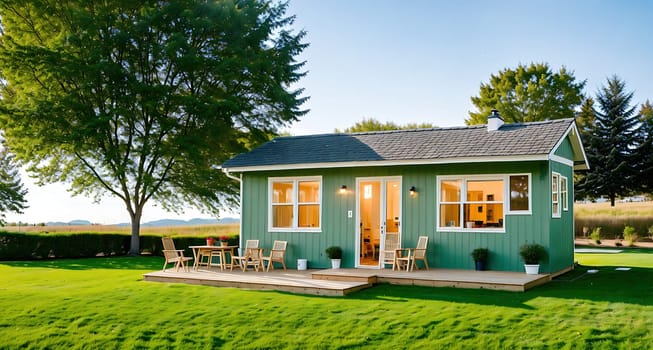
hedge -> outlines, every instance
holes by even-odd
[[[0,232],[0,260],[29,260],[53,258],[83,258],[101,256],[114,256],[127,255],[129,251],[131,236],[123,234],[93,233],[52,233],[48,234],[4,232]],[[162,247],[161,236],[149,235],[140,235],[141,252],[162,256]],[[205,237],[193,237],[175,236],[174,241],[177,249],[185,249],[187,256],[192,256],[192,252],[187,247],[193,245],[202,245],[206,243]],[[230,245],[238,244],[238,236],[230,236],[229,241]]]

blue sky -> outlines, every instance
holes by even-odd
[[[585,93],[594,96],[607,77],[616,75],[626,82],[626,88],[634,93],[633,102],[639,104],[648,99],[653,101],[653,1],[607,1],[603,0],[585,1],[405,1],[373,0],[291,0],[288,12],[297,16],[294,28],[306,30],[306,40],[310,45],[300,57],[306,64],[307,76],[296,86],[305,88],[305,95],[311,97],[305,106],[310,112],[286,130],[295,135],[332,132],[336,128],[345,128],[366,117],[400,123],[429,122],[439,126],[463,125],[469,111],[474,110],[469,98],[478,94],[480,84],[489,80],[490,75],[522,63],[545,62],[555,71],[564,66],[579,80],[587,80]],[[130,221],[124,205],[108,197],[99,205],[84,197],[70,198],[63,185],[34,186],[25,175],[24,182],[29,185],[28,208],[23,215],[7,214],[8,221],[41,222],[83,219],[106,224]],[[170,218],[188,219],[207,216],[191,210],[181,215],[172,214],[155,207],[147,207],[142,221]]]

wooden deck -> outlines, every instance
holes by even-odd
[[[268,272],[243,271],[239,270],[221,272],[217,270],[181,271],[176,272],[172,269],[164,271],[157,271],[144,274],[144,280],[156,282],[179,283],[261,290],[274,290],[294,293],[330,296],[341,296],[382,283],[436,287],[446,287],[501,290],[522,292],[550,281],[551,276],[546,274],[532,275],[516,272],[433,269],[427,271],[421,270],[412,272],[385,270],[359,269],[334,269],[300,271],[294,270],[276,270]]]

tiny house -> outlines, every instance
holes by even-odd
[[[241,182],[241,240],[258,239],[262,247],[271,246],[274,240],[288,240],[287,263],[295,267],[297,259],[307,259],[310,268],[328,268],[330,264],[325,254],[326,247],[337,245],[343,248],[342,267],[383,269],[379,259],[386,233],[398,234],[402,247],[415,247],[419,236],[429,236],[427,256],[430,267],[457,269],[475,269],[470,253],[476,248],[489,248],[488,266],[490,270],[524,271],[518,248],[525,243],[539,243],[546,248],[549,257],[541,263],[540,272],[559,273],[573,268],[574,229],[573,220],[573,170],[589,168],[575,120],[568,119],[506,125],[496,111],[485,125],[345,134],[341,133],[277,138],[247,153],[238,155],[221,165],[223,171]]]

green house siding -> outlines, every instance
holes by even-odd
[[[496,270],[523,271],[523,264],[518,254],[519,246],[527,242],[537,242],[546,246],[549,253],[549,259],[541,264],[541,272],[554,272],[569,267],[573,262],[573,207],[570,201],[569,212],[563,212],[561,219],[552,219],[551,214],[551,171],[555,171],[569,178],[570,198],[573,192],[571,167],[551,161],[532,161],[498,163],[371,167],[247,172],[243,174],[241,223],[242,239],[259,239],[262,247],[271,247],[274,240],[288,240],[286,260],[289,267],[296,267],[297,258],[309,259],[309,268],[328,268],[330,264],[324,252],[327,246],[336,245],[343,247],[342,267],[354,267],[356,250],[356,179],[360,177],[402,177],[402,247],[412,247],[416,245],[418,236],[425,235],[429,237],[428,257],[429,265],[436,268],[474,269],[474,264],[470,254],[473,249],[486,246],[490,250],[489,269]],[[506,174],[531,173],[532,215],[505,215],[505,233],[473,232],[439,232],[437,228],[437,176],[451,175]],[[296,177],[301,176],[322,176],[321,232],[268,232],[268,177]],[[414,197],[410,196],[408,189],[414,185],[418,192]],[[339,192],[341,185],[346,185],[348,189],[346,195]],[[348,211],[354,212],[351,218],[347,216]]]
[[[550,236],[548,242],[548,263],[550,266],[548,271],[551,272],[559,271],[573,266],[574,252],[574,227],[573,204],[574,200],[573,171],[570,166],[552,161],[550,163],[551,172],[555,172],[567,178],[568,194],[568,210],[564,210],[561,202],[561,213],[560,218],[551,218]],[[552,212],[551,207],[548,212]]]

